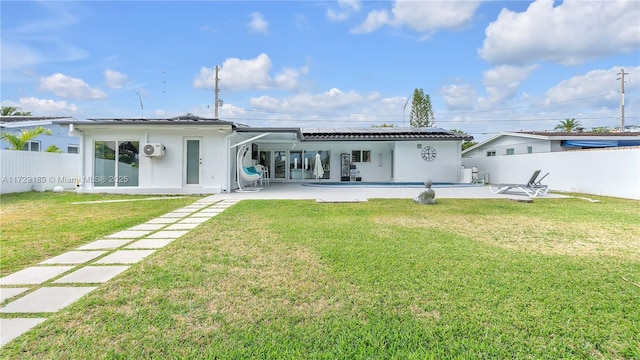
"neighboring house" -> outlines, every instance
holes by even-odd
[[[583,132],[504,132],[461,152],[464,159],[511,155],[554,152],[584,149],[622,147],[640,145],[640,132],[613,132],[607,133]]]
[[[93,119],[89,121],[61,121],[57,123],[69,127],[70,133],[80,137],[81,179],[80,192],[170,193],[216,193],[232,191],[238,187],[236,171],[236,154],[239,149],[248,147],[246,163],[264,165],[268,170],[270,181],[291,182],[317,181],[312,171],[316,154],[320,154],[325,181],[346,181],[423,182],[427,179],[437,182],[458,182],[461,164],[461,142],[473,138],[434,128],[415,129],[385,128],[340,128],[318,129],[284,128],[253,128],[229,122],[188,115],[169,119]],[[145,147],[152,154],[144,154]]]
[[[476,174],[477,179],[493,183],[526,183],[535,170],[541,170],[541,176],[546,176],[543,181],[551,190],[620,197],[640,200],[640,132],[583,133],[533,132],[522,132],[518,133],[503,133],[462,151],[462,164]]]
[[[56,146],[64,153],[78,153],[79,149],[79,140],[77,137],[68,135],[68,127],[54,122],[59,121],[71,121],[74,119],[67,117],[48,117],[26,116],[0,116],[0,131],[18,135],[24,129],[33,129],[37,127],[42,127],[51,131],[51,135],[40,135],[28,142],[26,150],[31,151],[42,152],[52,145]],[[11,145],[3,139],[0,143],[0,149],[8,149]]]

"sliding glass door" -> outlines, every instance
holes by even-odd
[[[111,186],[115,187],[138,186],[139,168],[139,141],[95,141],[94,146],[94,176],[93,180],[94,186],[98,187]]]
[[[330,179],[330,165],[331,159],[329,150],[260,150],[258,163],[267,167],[269,171],[271,179],[280,180],[302,181],[316,179],[314,174],[316,154],[319,154],[324,174],[322,179]]]

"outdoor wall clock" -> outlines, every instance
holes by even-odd
[[[437,153],[435,148],[431,146],[427,146],[422,148],[421,153],[423,160],[428,161],[433,161],[436,157]]]

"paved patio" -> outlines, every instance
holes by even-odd
[[[381,198],[414,199],[426,189],[424,187],[368,186],[361,187],[340,185],[336,186],[310,186],[299,183],[272,183],[264,186],[260,191],[235,192],[212,195],[210,199],[230,199],[234,200],[251,199],[307,199],[325,202],[343,202],[364,201],[368,199]],[[525,193],[492,194],[488,186],[468,186],[441,187],[434,186],[436,202],[438,198],[503,199],[526,200],[531,199]],[[555,198],[567,196],[548,193],[546,196],[539,198]]]
[[[3,304],[0,308],[0,313],[14,315],[18,317],[0,319],[0,347],[46,320],[41,317],[32,317],[36,314],[53,313],[71,304],[135,264],[241,200],[252,199],[307,199],[322,202],[349,202],[366,201],[373,198],[415,198],[426,189],[417,187],[321,187],[288,183],[272,183],[260,191],[223,193],[208,196],[192,204],[128,229],[114,233],[42,262],[34,266],[0,278],[0,298]],[[492,194],[488,187],[477,186],[473,187],[459,187],[435,188],[436,200],[447,198],[465,198],[530,200],[525,194]],[[566,197],[562,195],[549,194],[545,198]]]

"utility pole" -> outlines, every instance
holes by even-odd
[[[621,68],[620,72],[616,75],[620,75],[619,80],[621,80],[620,97],[620,132],[624,132],[624,81],[624,76],[629,74],[625,73],[623,68]]]
[[[218,117],[218,113],[219,101],[218,97],[219,91],[219,78],[218,76],[219,72],[219,68],[216,64],[215,71],[215,102],[214,107],[215,111],[214,116],[217,121]]]

